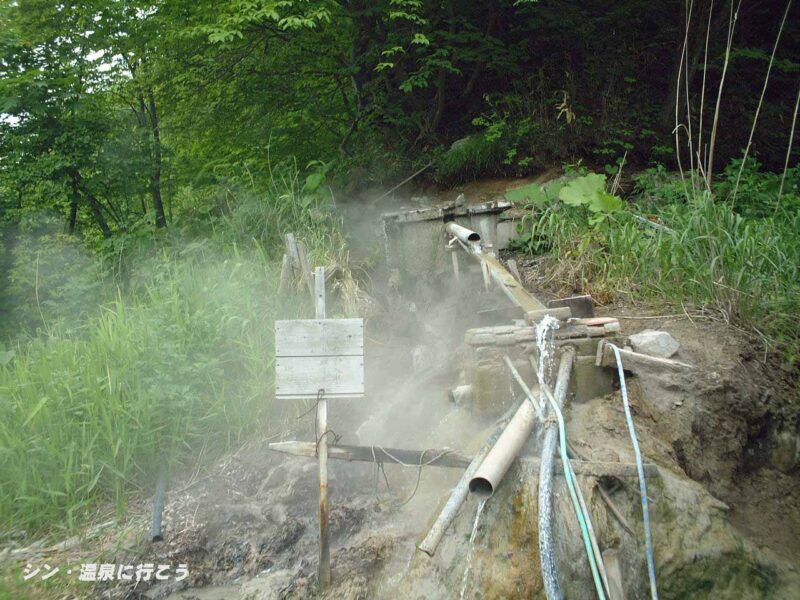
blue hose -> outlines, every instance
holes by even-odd
[[[647,492],[642,458],[630,410],[624,373],[620,354],[617,346],[609,344],[615,355],[620,383],[621,392],[627,423],[635,454],[640,488],[640,493],[645,534],[647,562],[651,594],[652,600],[658,600],[652,539],[649,516]]]

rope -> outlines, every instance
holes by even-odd
[[[649,516],[647,492],[642,457],[630,409],[623,367],[619,349],[615,344],[609,344],[615,355],[620,383],[620,387],[627,424],[635,454],[640,488],[640,493],[643,517],[649,580],[652,600],[658,600],[652,539]]]
[[[339,442],[342,436],[329,428],[324,431],[320,434],[318,430],[318,412],[315,411],[315,423],[314,425],[316,442],[315,445],[315,456],[319,456],[319,445],[323,438],[329,434],[333,436],[333,445]],[[318,392],[315,405],[300,417],[304,416],[317,407],[324,396],[324,389],[320,389]]]

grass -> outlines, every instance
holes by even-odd
[[[106,255],[106,262],[125,266],[123,277],[100,279],[101,298],[113,288],[112,300],[88,310],[89,317],[77,317],[70,302],[43,307],[37,300],[47,280],[25,281],[34,257],[17,255],[18,293],[29,296],[30,319],[38,321],[38,331],[18,340],[0,356],[0,458],[0,537],[34,536],[55,529],[75,530],[96,507],[112,503],[121,515],[132,492],[151,489],[163,461],[176,473],[195,463],[199,456],[213,457],[258,431],[268,431],[277,416],[271,404],[273,377],[273,323],[276,318],[294,318],[312,313],[310,299],[302,292],[280,298],[277,293],[282,232],[293,230],[308,244],[312,264],[343,263],[339,232],[321,196],[304,194],[295,177],[274,182],[263,194],[247,186],[184,191],[179,227],[153,242],[152,234],[119,240]],[[37,251],[36,259],[54,254]]]
[[[549,252],[552,258],[550,274],[551,278],[570,280],[578,287],[594,294],[603,301],[623,294],[632,298],[666,301],[678,305],[686,303],[712,311],[728,322],[757,334],[771,347],[780,348],[790,366],[800,363],[800,338],[796,324],[800,310],[800,212],[789,202],[787,210],[773,211],[736,210],[728,201],[699,191],[688,199],[674,189],[676,184],[661,182],[653,186],[622,211],[611,215],[598,225],[590,224],[586,211],[556,203],[542,209],[533,209],[521,226],[522,238],[518,245],[535,253]],[[651,215],[669,230],[650,227],[633,217],[635,213]],[[747,206],[740,191],[738,204]],[[763,214],[769,212],[768,216],[744,216],[749,213]]]

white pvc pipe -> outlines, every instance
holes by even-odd
[[[479,244],[481,241],[481,237],[478,233],[460,225],[454,222],[451,222],[446,225],[446,230],[464,244],[470,247]]]

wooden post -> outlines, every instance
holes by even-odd
[[[291,265],[291,260],[289,254],[283,253],[282,264],[280,273],[279,288],[279,293],[283,293],[290,288],[292,266]]]
[[[327,461],[328,457],[327,424],[327,402],[323,390],[318,400],[317,407],[317,419],[319,440],[317,440],[318,452],[319,482],[319,522],[320,534],[318,579],[321,592],[325,593],[330,587],[330,576],[329,521]],[[325,267],[317,267],[315,271],[315,293],[316,319],[326,319],[325,294]]]
[[[287,233],[285,236],[286,245],[290,260],[293,270],[299,271],[300,267],[299,254],[297,244],[295,237],[293,233]]]
[[[305,248],[302,242],[298,241],[297,246],[299,262],[303,275],[303,280],[306,284],[312,297],[317,296],[317,302],[319,302],[318,296],[318,292],[315,292],[315,282],[313,281],[311,269],[307,257]],[[324,313],[324,284],[323,287],[323,296],[322,300],[323,304],[323,315]]]

